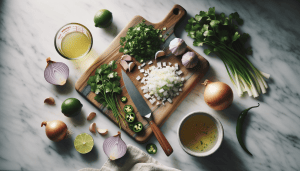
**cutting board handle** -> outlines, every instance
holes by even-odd
[[[159,23],[157,24],[165,27],[169,30],[171,28],[173,33],[174,29],[174,27],[186,14],[186,10],[181,6],[177,4],[170,10],[170,11],[166,17]]]

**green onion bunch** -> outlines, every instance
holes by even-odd
[[[249,34],[245,33],[241,35],[237,30],[239,25],[243,25],[243,20],[239,16],[237,12],[233,13],[226,17],[224,13],[218,14],[215,13],[215,7],[209,9],[207,12],[203,11],[188,20],[188,24],[186,25],[185,30],[190,37],[194,39],[193,46],[203,46],[203,44],[207,44],[209,48],[204,50],[204,54],[208,55],[213,52],[217,54],[223,62],[226,68],[228,74],[233,84],[237,91],[239,96],[242,96],[243,92],[247,92],[249,96],[258,97],[260,93],[266,93],[266,89],[268,88],[267,84],[263,78],[270,78],[270,75],[262,72],[257,69],[253,65],[245,56],[252,54],[251,47],[245,48],[245,44],[249,38]]]

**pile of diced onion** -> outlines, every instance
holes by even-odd
[[[178,63],[175,63],[173,67],[171,62],[157,62],[157,66],[152,66],[147,70],[143,69],[143,68],[146,64],[144,63],[140,66],[138,66],[140,72],[144,74],[144,76],[141,80],[141,77],[139,75],[136,79],[141,81],[145,86],[141,87],[143,91],[144,95],[145,98],[149,100],[151,104],[154,104],[156,101],[156,105],[165,104],[166,100],[167,101],[172,104],[172,98],[178,96],[180,91],[182,91],[183,81],[184,83],[184,79],[179,76],[183,73],[181,72],[183,71],[179,70]],[[147,64],[151,65],[153,61],[151,61]]]

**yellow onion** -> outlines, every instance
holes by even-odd
[[[51,140],[57,142],[62,140],[66,138],[69,133],[67,126],[65,123],[59,120],[56,120],[52,121],[43,121],[41,125],[41,127],[46,126],[46,129],[45,129],[47,137]]]
[[[212,109],[217,110],[223,110],[227,108],[232,104],[233,100],[233,93],[231,88],[226,84],[222,82],[212,82],[208,80],[204,80],[206,81],[203,83],[206,87],[204,93],[204,99],[207,105],[211,107]]]

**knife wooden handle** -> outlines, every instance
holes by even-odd
[[[149,122],[149,123],[153,132],[161,146],[167,156],[170,156],[172,154],[173,150],[173,149],[166,138],[165,137],[161,131],[157,126],[153,120],[152,120],[150,121]]]

